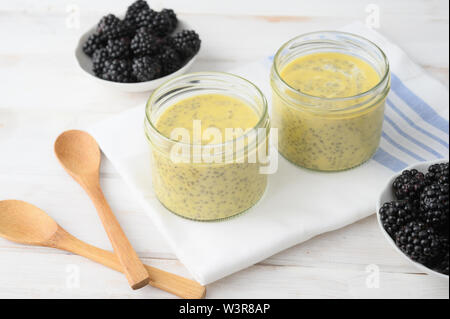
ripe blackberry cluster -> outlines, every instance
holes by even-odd
[[[183,30],[171,38],[169,42],[171,43],[172,47],[176,50],[186,58],[190,58],[198,52],[200,48],[201,42],[196,32],[192,30]]]
[[[396,200],[384,204],[379,211],[381,221],[384,228],[393,239],[398,247],[413,260],[447,275],[449,275],[449,162],[429,166],[427,173],[423,173],[416,170],[406,170],[394,180],[392,187]]]
[[[426,179],[430,182],[428,183],[448,184],[449,182],[449,162],[445,163],[435,164],[431,166],[426,174]]]
[[[395,235],[395,240],[400,249],[415,261],[425,265],[431,265],[435,262],[439,262],[439,258],[445,257],[446,249],[448,252],[448,243],[430,227],[424,223],[416,221],[412,221],[400,229]]]
[[[401,200],[408,199],[414,200],[419,198],[420,194],[426,186],[425,175],[421,172],[419,172],[415,169],[411,170],[407,170],[403,171],[401,175],[394,180],[393,187],[394,193],[397,199]]]
[[[420,209],[423,215],[423,219],[430,225],[436,228],[448,228],[449,216],[449,184],[433,184],[426,187],[425,188],[420,197]]]
[[[142,82],[153,80],[175,72],[186,64],[200,49],[201,41],[197,33],[192,30],[183,30],[173,35],[178,25],[178,20],[174,11],[170,9],[164,9],[158,12],[150,8],[147,2],[143,0],[138,0],[128,7],[124,20],[122,20],[112,14],[105,15],[97,25],[97,29],[86,41],[83,46],[84,53],[92,58],[93,71],[96,76],[106,80],[125,83]]]
[[[412,221],[417,219],[418,211],[415,206],[408,201],[404,200],[398,200],[385,203],[380,209],[380,217],[382,222],[385,229],[392,237],[395,236],[398,231]]]

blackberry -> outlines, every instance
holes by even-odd
[[[147,27],[151,25],[157,14],[157,12],[149,8],[150,9],[143,9],[135,15],[135,22],[136,28]]]
[[[143,10],[137,14],[136,19],[136,27],[147,27],[151,33],[159,37],[164,37],[168,35],[174,31],[177,25],[178,21],[175,14],[172,10],[165,9],[160,12],[157,12],[151,9]]]
[[[114,14],[109,14],[101,19],[97,27],[97,32],[107,39],[117,39],[125,36],[129,36],[133,31],[128,24],[118,18]]]
[[[437,183],[442,184],[449,184],[449,162],[445,162],[447,163],[441,163],[432,165],[428,168],[428,172],[426,173],[426,177],[427,181],[431,184]]]
[[[134,81],[132,74],[131,64],[130,61],[122,59],[114,59],[112,60],[106,60],[104,64],[104,72],[101,76],[103,79],[115,82],[129,83]]]
[[[104,70],[104,65],[109,56],[106,48],[101,48],[103,49],[96,50],[93,55],[92,57],[93,67],[93,71],[97,76],[101,76],[103,74]]]
[[[152,33],[160,37],[164,37],[172,33],[176,28],[178,22],[175,13],[171,10],[166,9],[157,13],[154,18],[148,26]]]
[[[443,227],[448,228],[449,216],[449,184],[433,184],[425,188],[420,197],[420,208],[422,212],[422,215],[427,224],[438,229]]]
[[[162,76],[167,75],[172,73],[180,69],[184,62],[180,55],[178,54],[176,50],[168,46],[164,46],[162,52],[157,57],[159,60],[161,64],[162,68]]]
[[[184,30],[179,32],[171,38],[171,43],[172,47],[184,57],[189,58],[195,55],[199,50],[201,45],[201,41],[198,35],[195,31],[191,30]]]
[[[401,228],[396,234],[395,241],[397,246],[407,255],[413,260],[429,267],[434,266],[438,260],[443,258],[442,257],[448,249],[448,244],[446,245],[446,241],[441,238],[432,228],[421,222],[413,221]]]
[[[118,39],[114,39],[108,40],[107,44],[106,49],[110,58],[124,58],[128,57],[131,53],[130,46],[130,40],[127,38],[122,38]]]
[[[104,47],[106,44],[105,38],[101,35],[97,33],[93,33],[95,34],[90,35],[86,41],[83,45],[83,52],[90,57],[92,57],[95,51]]]
[[[416,208],[409,202],[404,200],[402,201],[394,201],[385,203],[380,209],[379,213],[380,217],[383,227],[389,234],[394,239],[396,234],[403,226],[416,219],[418,214]]]
[[[162,40],[154,35],[150,34],[147,28],[140,28],[136,33],[131,42],[130,46],[133,53],[136,57],[143,56],[153,56],[159,53],[160,47]]]
[[[449,224],[449,220],[448,211],[447,213],[437,210],[433,211],[423,212],[423,220],[429,225],[433,227],[437,230],[440,230],[445,231],[446,227],[447,229]]]
[[[171,22],[173,30],[170,32],[172,32],[177,28],[178,24],[178,19],[175,12],[171,9],[163,9],[162,11],[161,9],[161,14],[166,14]]]
[[[158,59],[146,56],[134,59],[133,61],[132,68],[133,75],[134,75],[138,82],[143,82],[152,80],[160,77],[161,73],[161,66]]]
[[[137,16],[141,11],[150,10],[150,8],[146,1],[142,0],[138,0],[128,7],[124,20],[133,26],[137,26],[136,16],[137,18]]]
[[[398,200],[409,199],[414,200],[419,198],[422,191],[426,186],[425,176],[422,172],[418,172],[415,168],[411,170],[406,170],[402,172],[402,174],[395,179],[392,186],[396,197]]]

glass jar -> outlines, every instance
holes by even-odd
[[[261,173],[260,168],[266,165],[260,155],[268,150],[267,141],[270,131],[270,123],[266,98],[253,83],[232,74],[213,72],[204,72],[184,75],[167,82],[160,87],[150,96],[146,108],[145,133],[151,147],[152,180],[155,193],[160,202],[169,210],[176,214],[190,219],[206,221],[224,219],[248,210],[258,202],[264,193],[267,185],[267,175]],[[253,109],[259,118],[258,124],[239,137],[219,144],[205,144],[185,143],[168,138],[158,131],[156,123],[166,109],[184,99],[205,94],[219,94],[237,98]],[[207,161],[201,156],[205,154],[211,154]]]
[[[275,55],[271,71],[271,81],[273,110],[272,119],[274,128],[278,128],[279,138],[278,148],[281,154],[294,164],[310,169],[322,171],[336,171],[348,169],[359,165],[371,158],[378,148],[380,140],[384,115],[385,100],[390,88],[390,72],[388,60],[383,51],[373,43],[366,39],[356,35],[342,32],[315,32],[296,37],[283,45]],[[352,96],[330,98],[310,95],[300,91],[289,85],[281,75],[285,67],[295,59],[318,53],[342,53],[362,60],[375,70],[379,78],[378,83],[365,92]]]

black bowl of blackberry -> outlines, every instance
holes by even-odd
[[[122,19],[112,14],[108,14],[101,18],[97,25],[84,35],[80,41],[77,56],[81,67],[99,79],[111,82],[127,84],[133,84],[153,81],[167,77],[181,70],[191,63],[193,59],[199,51],[201,46],[201,40],[196,31],[187,28],[186,23],[179,20],[175,12],[171,9],[163,9],[159,11],[153,10],[145,0],[138,0],[129,6]]]
[[[427,163],[422,163],[406,169],[391,179],[380,197],[378,204],[378,221],[389,241],[409,259],[426,272],[449,278],[449,160],[439,160]]]

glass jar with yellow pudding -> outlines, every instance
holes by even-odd
[[[384,115],[385,100],[390,88],[390,71],[387,57],[381,49],[369,40],[352,34],[341,32],[316,32],[299,36],[289,41],[280,48],[274,58],[271,74],[273,112],[272,117],[273,127],[278,129],[279,139],[278,144],[279,152],[292,163],[310,169],[322,171],[337,171],[349,169],[359,165],[371,158],[379,146]]]
[[[152,181],[157,198],[167,209],[178,215],[191,219],[205,221],[224,219],[246,211],[258,202],[264,193],[267,185],[267,175],[263,174],[261,168],[267,165],[267,138],[270,132],[270,124],[266,99],[258,88],[247,80],[231,74],[212,72],[186,74],[162,85],[150,96],[146,109],[145,132],[151,148]]]

